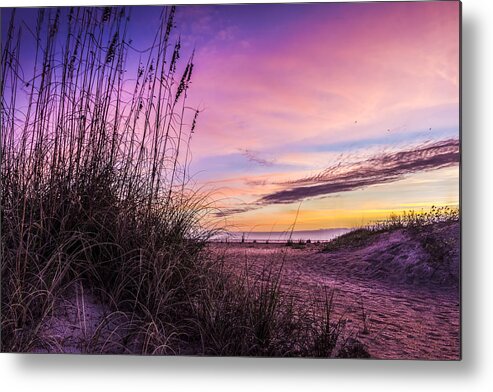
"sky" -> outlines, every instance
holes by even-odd
[[[197,68],[190,94],[193,103],[201,109],[198,131],[194,136],[192,170],[195,180],[213,192],[225,222],[238,230],[266,231],[284,231],[296,221],[296,230],[360,226],[385,217],[392,212],[427,209],[432,205],[459,205],[459,2],[441,2],[308,4],[300,5],[199,6],[178,8],[178,26],[183,26],[185,39],[197,48]]]
[[[209,193],[217,209],[215,217],[233,231],[284,231],[296,223],[296,230],[358,227],[400,211],[446,205],[458,206],[459,199],[459,3],[455,1],[403,2],[177,6],[176,29],[186,53],[195,50],[193,78],[188,103],[201,111],[191,145],[192,157],[190,172],[196,186]],[[160,14],[156,7],[133,7],[130,34],[137,45],[145,46],[154,35]]]

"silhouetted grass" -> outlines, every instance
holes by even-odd
[[[198,254],[209,233],[200,226],[200,219],[207,210],[205,199],[187,188],[186,166],[190,139],[198,112],[191,111],[192,126],[187,126],[186,95],[193,67],[192,57],[187,61],[182,75],[178,75],[179,40],[173,45],[171,33],[175,8],[163,8],[163,27],[157,32],[147,59],[141,63],[134,79],[127,73],[125,61],[131,44],[127,35],[128,13],[124,8],[100,8],[39,9],[32,39],[22,34],[13,12],[2,53],[2,196],[2,350],[7,351],[28,351],[37,345],[39,327],[53,311],[55,299],[76,281],[82,280],[90,286],[98,287],[118,310],[135,312],[139,318],[153,320],[160,331],[181,312],[181,305],[194,291],[202,265]],[[30,65],[19,53],[24,40],[33,44],[34,55]],[[175,48],[172,59],[168,52],[170,46]]]
[[[459,220],[459,209],[457,208],[446,206],[439,207],[431,206],[430,210],[418,212],[413,210],[405,211],[401,214],[392,214],[386,219],[374,223],[366,227],[370,230],[379,231],[391,230],[401,228],[407,228],[417,230],[423,227],[439,223],[455,222]]]

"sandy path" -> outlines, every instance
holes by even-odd
[[[283,273],[283,290],[295,294],[301,304],[320,297],[324,287],[335,289],[335,312],[338,316],[343,315],[348,319],[348,327],[363,332],[358,338],[367,345],[372,356],[376,358],[397,359],[458,359],[460,351],[459,302],[459,291],[457,286],[445,286],[437,284],[418,284],[393,281],[380,272],[375,274],[367,273],[368,261],[364,259],[368,253],[368,249],[322,253],[315,244],[302,250],[256,244],[258,245],[236,245],[219,247],[229,265],[237,267],[247,261],[252,273],[257,273],[267,264],[278,263],[284,258]]]

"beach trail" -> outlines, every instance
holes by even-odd
[[[324,288],[334,290],[334,316],[347,318],[347,327],[360,334],[358,338],[366,345],[372,357],[386,359],[460,359],[459,227],[458,223],[451,223],[438,228],[431,234],[440,236],[454,248],[447,260],[438,265],[429,262],[420,241],[403,230],[378,235],[370,244],[357,248],[322,252],[322,245],[310,244],[300,250],[278,245],[252,244],[214,245],[215,251],[222,254],[228,266],[238,272],[248,270],[248,274],[260,276],[266,266],[282,266],[282,291],[294,296],[299,306],[306,306],[315,299],[324,300]]]

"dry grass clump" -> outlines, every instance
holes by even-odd
[[[204,296],[197,303],[197,319],[201,321],[193,336],[200,336],[201,352],[206,355],[287,357],[316,357],[320,358],[335,357],[370,358],[369,352],[345,329],[346,320],[340,317],[336,318],[333,314],[333,292],[326,292],[324,300],[320,303],[314,301],[302,308],[296,304],[296,298],[281,289],[282,265],[275,267],[271,264],[264,266],[260,274],[253,276],[247,269],[239,276],[223,272],[217,274],[217,270],[209,276],[215,276],[213,286],[203,291]]]
[[[386,219],[373,223],[366,228],[373,231],[381,231],[397,229],[401,228],[418,229],[435,224],[442,223],[456,222],[460,220],[459,209],[454,207],[446,206],[439,207],[431,206],[430,210],[418,212],[413,210],[405,211],[401,214],[392,214]]]
[[[459,209],[446,206],[442,207],[438,207],[432,206],[429,211],[416,212],[412,210],[407,211],[400,215],[392,214],[386,219],[355,230],[335,238],[324,246],[323,251],[329,252],[344,249],[352,249],[362,247],[371,243],[375,236],[383,233],[401,229],[406,230],[419,239],[423,247],[430,255],[431,260],[435,262],[442,262],[446,256],[452,245],[445,243],[433,233],[432,227],[437,225],[458,222],[460,218],[459,213]]]
[[[59,312],[60,304],[78,287],[94,293],[110,310],[98,323],[79,351],[91,353],[194,354],[220,355],[315,356],[335,356],[335,347],[348,347],[338,338],[342,329],[326,317],[305,319],[295,313],[289,301],[280,294],[278,275],[269,275],[263,280],[236,279],[223,271],[219,261],[210,259],[202,247],[212,232],[201,224],[209,209],[205,198],[190,189],[187,171],[190,144],[199,112],[185,105],[193,71],[193,55],[183,63],[180,40],[173,38],[175,7],[163,7],[162,23],[149,49],[139,54],[140,62],[134,73],[127,69],[127,58],[137,56],[128,33],[129,11],[119,7],[38,9],[34,24],[23,24],[13,11],[1,53],[2,77],[0,83],[1,107],[1,279],[1,348],[3,352],[65,351],[67,347],[42,333]],[[76,304],[76,313],[86,315]]]

